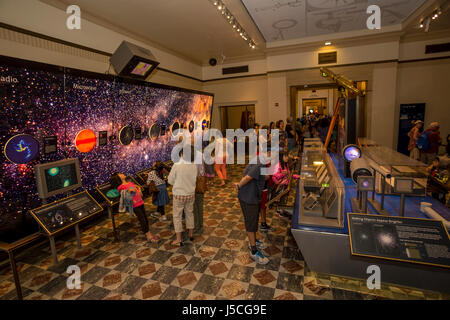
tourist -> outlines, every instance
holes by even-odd
[[[257,264],[265,264],[269,263],[269,259],[262,254],[260,250],[267,248],[263,242],[256,239],[256,233],[258,230],[258,224],[262,190],[263,190],[266,178],[266,176],[262,175],[261,169],[266,166],[258,159],[256,164],[250,163],[245,169],[244,176],[240,182],[234,184],[234,185],[238,192],[238,197],[244,217],[245,225],[249,241],[250,252],[250,256]],[[266,159],[270,158],[271,153],[268,149]]]
[[[442,141],[439,130],[441,125],[437,122],[432,122],[429,127],[418,139],[417,145],[420,150],[420,156],[421,161],[429,165],[431,165],[437,156],[440,145]]]
[[[181,158],[174,164],[168,177],[168,181],[173,187],[172,191],[173,195],[173,222],[176,234],[176,239],[171,244],[175,246],[183,246],[182,235],[183,230],[182,219],[183,210],[185,214],[186,228],[189,233],[190,240],[193,241],[194,219],[193,210],[195,198],[196,181],[198,173],[198,169],[194,162],[194,151],[192,147],[186,153],[182,149],[180,153]]]
[[[158,161],[153,164],[152,170],[148,173],[147,185],[154,183],[155,186],[159,191],[153,203],[153,205],[157,206],[157,211],[151,214],[153,217],[158,219],[161,218],[161,221],[167,221],[167,218],[165,214],[165,206],[169,204],[170,202],[169,194],[168,193],[166,183],[164,180],[164,169],[167,167],[161,162]]]
[[[410,158],[414,159],[415,160],[419,160],[420,158],[420,152],[416,145],[419,137],[421,134],[421,130],[423,127],[423,121],[419,120],[415,121],[413,121],[414,127],[409,131],[408,135],[410,139],[409,138],[408,150],[410,153]]]
[[[114,173],[111,177],[110,181],[111,187],[117,189],[121,194],[121,201],[123,201],[123,196],[127,193],[132,196],[132,203],[131,210],[130,214],[136,215],[140,224],[142,232],[146,235],[147,240],[153,243],[159,242],[159,238],[151,233],[149,229],[149,225],[145,209],[142,193],[140,187],[136,185],[122,173]]]

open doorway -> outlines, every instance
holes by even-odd
[[[301,115],[309,114],[324,115],[326,110],[327,114],[328,113],[327,106],[327,98],[319,98],[315,99],[302,99],[302,113]]]
[[[239,105],[237,106],[221,106],[220,108],[221,122],[222,130],[229,129],[242,129],[245,131],[253,127],[255,123],[255,105]]]

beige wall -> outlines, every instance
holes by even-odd
[[[255,105],[256,122],[263,124],[267,124],[270,118],[268,103],[268,83],[267,76],[258,76],[254,77],[206,82],[203,84],[203,91],[210,92],[215,94],[214,101],[212,126],[219,129],[226,129],[221,127],[220,120],[220,116],[218,108],[220,106],[245,105]]]
[[[417,103],[426,103],[426,110],[425,121],[426,125],[433,121],[438,121],[441,125],[441,135],[444,140],[450,132],[450,100],[449,96],[450,82],[450,59],[428,61],[409,63],[403,63],[399,64],[398,72],[397,97],[397,107],[399,110],[400,104]]]

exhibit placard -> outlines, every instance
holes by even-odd
[[[89,217],[104,210],[101,205],[97,203],[87,191],[85,191],[51,203],[35,209],[30,210],[31,214],[44,229],[48,235],[53,235],[76,224]]]
[[[450,240],[448,232],[442,222],[437,220],[402,217],[390,217],[375,215],[348,213],[348,220],[350,245],[352,255],[408,262],[450,268]]]

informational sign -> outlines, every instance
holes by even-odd
[[[86,190],[82,192],[35,209],[30,210],[31,214],[47,233],[49,235],[53,235],[60,231],[68,228],[93,215],[102,211],[103,209],[92,197]]]
[[[103,146],[107,145],[108,141],[108,135],[107,131],[99,131],[99,143],[98,141],[99,146]]]
[[[47,136],[49,137],[44,137],[43,142],[44,140],[44,154],[48,155],[49,154],[53,154],[57,153],[57,136]]]
[[[448,232],[441,221],[426,219],[422,219],[399,217],[388,217],[384,216],[348,213],[348,220],[351,251],[352,255],[362,256],[407,262],[437,266],[450,268],[450,240]]]

